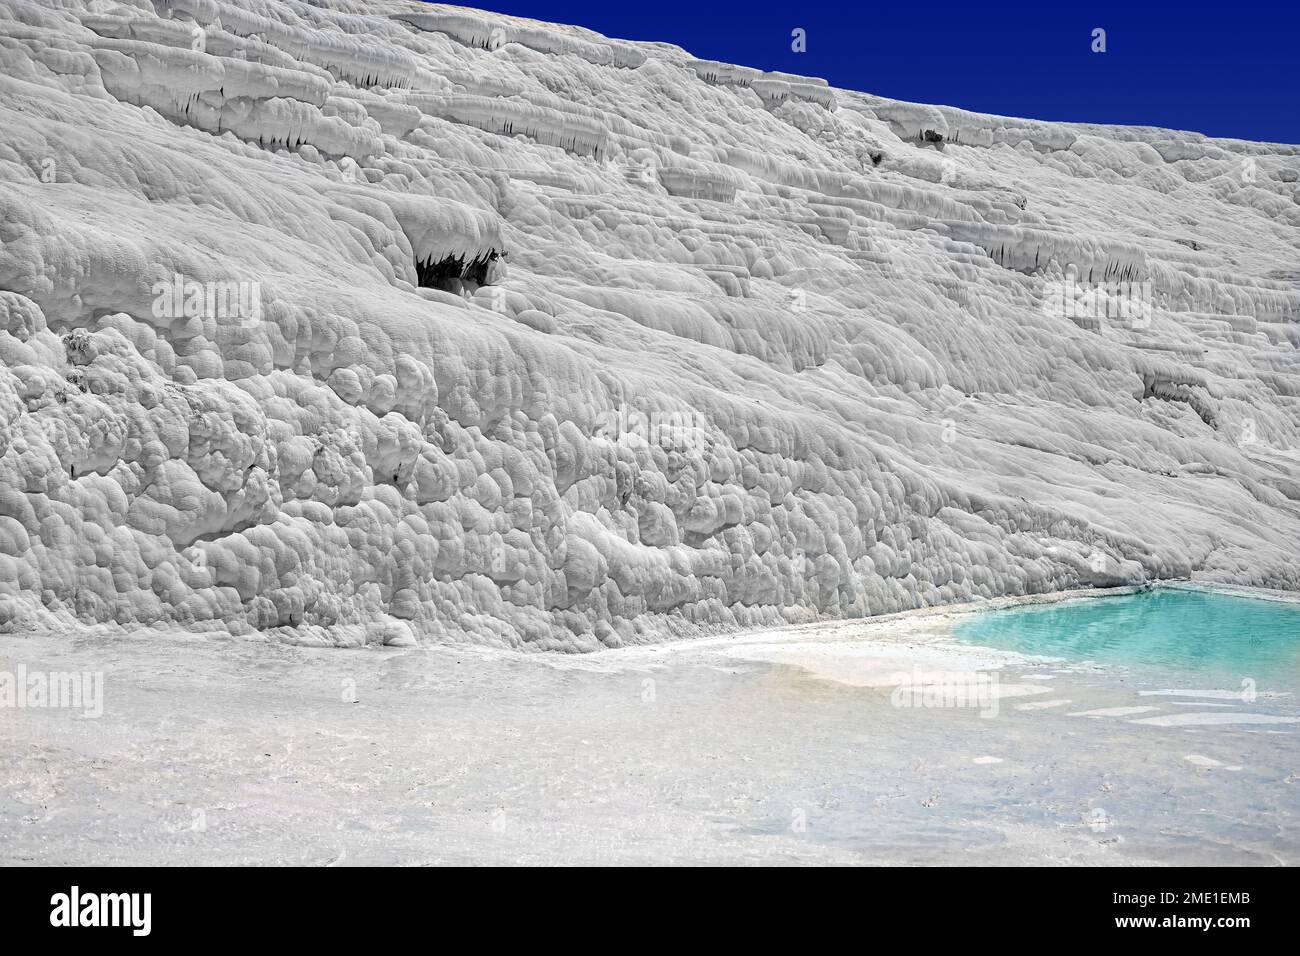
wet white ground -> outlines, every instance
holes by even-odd
[[[0,671],[103,671],[104,714],[93,720],[72,709],[0,709],[0,864],[340,864],[565,863],[1280,864],[1300,860],[1296,700],[1266,691],[1248,702],[1234,688],[1147,685],[1122,672],[955,649],[943,636],[950,613],[872,623],[845,623],[582,656],[525,655],[474,648],[328,650],[196,637],[6,636],[0,640]],[[898,707],[884,676],[914,668],[999,668],[997,709]]]

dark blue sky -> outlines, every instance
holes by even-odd
[[[1233,2],[1211,6],[1132,2],[953,3],[901,0],[853,3],[708,0],[490,0],[479,8],[544,20],[579,24],[609,36],[673,42],[703,58],[824,77],[832,84],[896,98],[1023,117],[1159,126],[1257,140],[1300,144],[1300,10],[1294,0],[1275,5]],[[790,36],[796,26],[807,30],[808,52],[791,53]],[[1090,48],[1093,27],[1107,30],[1107,53],[1094,55]]]

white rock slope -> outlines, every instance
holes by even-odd
[[[674,46],[613,41],[587,31],[446,7],[377,0],[46,0],[0,0],[0,627],[187,625],[310,642],[473,640],[550,649],[586,649],[720,628],[868,614],[971,598],[1177,576],[1299,589],[1300,150],[1151,129],[1039,123],[890,101],[803,78],[694,59]]]

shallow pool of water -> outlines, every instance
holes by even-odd
[[[954,628],[955,636],[962,641],[1029,654],[1061,657],[1070,660],[1174,670],[1235,680],[1251,678],[1263,687],[1266,683],[1293,688],[1300,684],[1300,604],[1243,597],[1216,592],[1168,588],[1130,595],[1097,597],[987,611],[966,616]]]

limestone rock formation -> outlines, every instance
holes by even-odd
[[[474,641],[565,651],[996,596],[1181,576],[1300,590],[1300,287],[1300,149],[1153,129],[1042,123],[897,102],[808,79],[700,60],[671,45],[611,40],[581,29],[395,0],[0,0],[0,630],[96,623],[215,630],[315,643]]]

